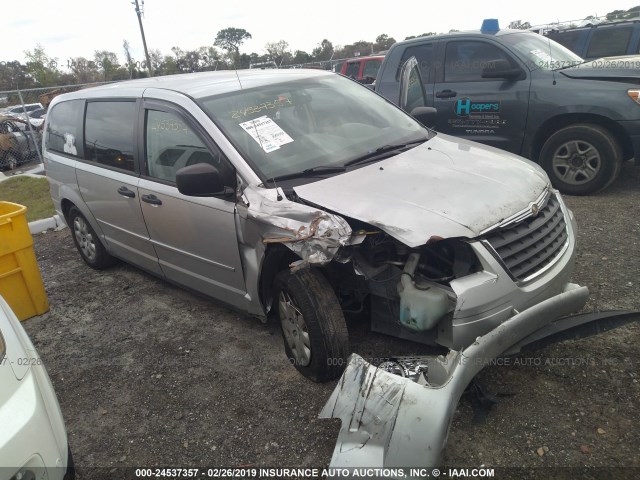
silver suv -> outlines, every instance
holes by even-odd
[[[371,330],[419,342],[460,350],[522,313],[536,319],[536,329],[584,306],[588,290],[570,283],[575,251],[575,220],[544,172],[534,163],[500,150],[431,131],[402,110],[356,82],[333,73],[310,70],[249,70],[192,74],[131,81],[60,95],[53,101],[45,125],[44,156],[55,207],[71,228],[77,249],[87,265],[98,269],[110,266],[116,258],[265,320],[272,312],[281,322],[286,354],[300,373],[318,382],[338,377],[350,352],[345,312],[370,312]],[[410,105],[416,81],[415,70],[402,70],[403,98]],[[421,106],[410,113],[427,123],[433,112]]]

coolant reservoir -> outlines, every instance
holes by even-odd
[[[420,254],[414,253],[409,256],[405,266],[401,280],[398,286],[398,290],[400,297],[400,320],[401,324],[410,329],[416,331],[424,331],[432,329],[451,308],[452,304],[447,293],[443,290],[434,285],[429,287],[417,287],[412,279],[420,258]]]

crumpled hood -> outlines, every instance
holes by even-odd
[[[628,56],[608,57],[587,61],[573,67],[560,70],[560,73],[568,77],[578,79],[621,80],[627,80],[636,83],[640,80],[640,56],[633,55]]]
[[[344,216],[364,221],[382,230],[410,247],[424,245],[432,236],[473,238],[488,228],[530,206],[549,184],[546,174],[534,163],[505,151],[441,134],[415,148],[385,160],[346,173],[294,188],[297,195],[303,199]]]

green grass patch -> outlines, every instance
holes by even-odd
[[[23,205],[28,208],[26,215],[27,221],[31,221],[51,217],[56,213],[50,196],[49,184],[46,178],[37,178],[25,176],[17,176],[0,182],[0,201],[7,201]]]

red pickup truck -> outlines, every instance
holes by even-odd
[[[372,84],[376,78],[379,69],[385,56],[381,55],[379,56],[375,56],[359,57],[346,60],[344,63],[336,65],[335,72],[347,76],[365,84]]]

